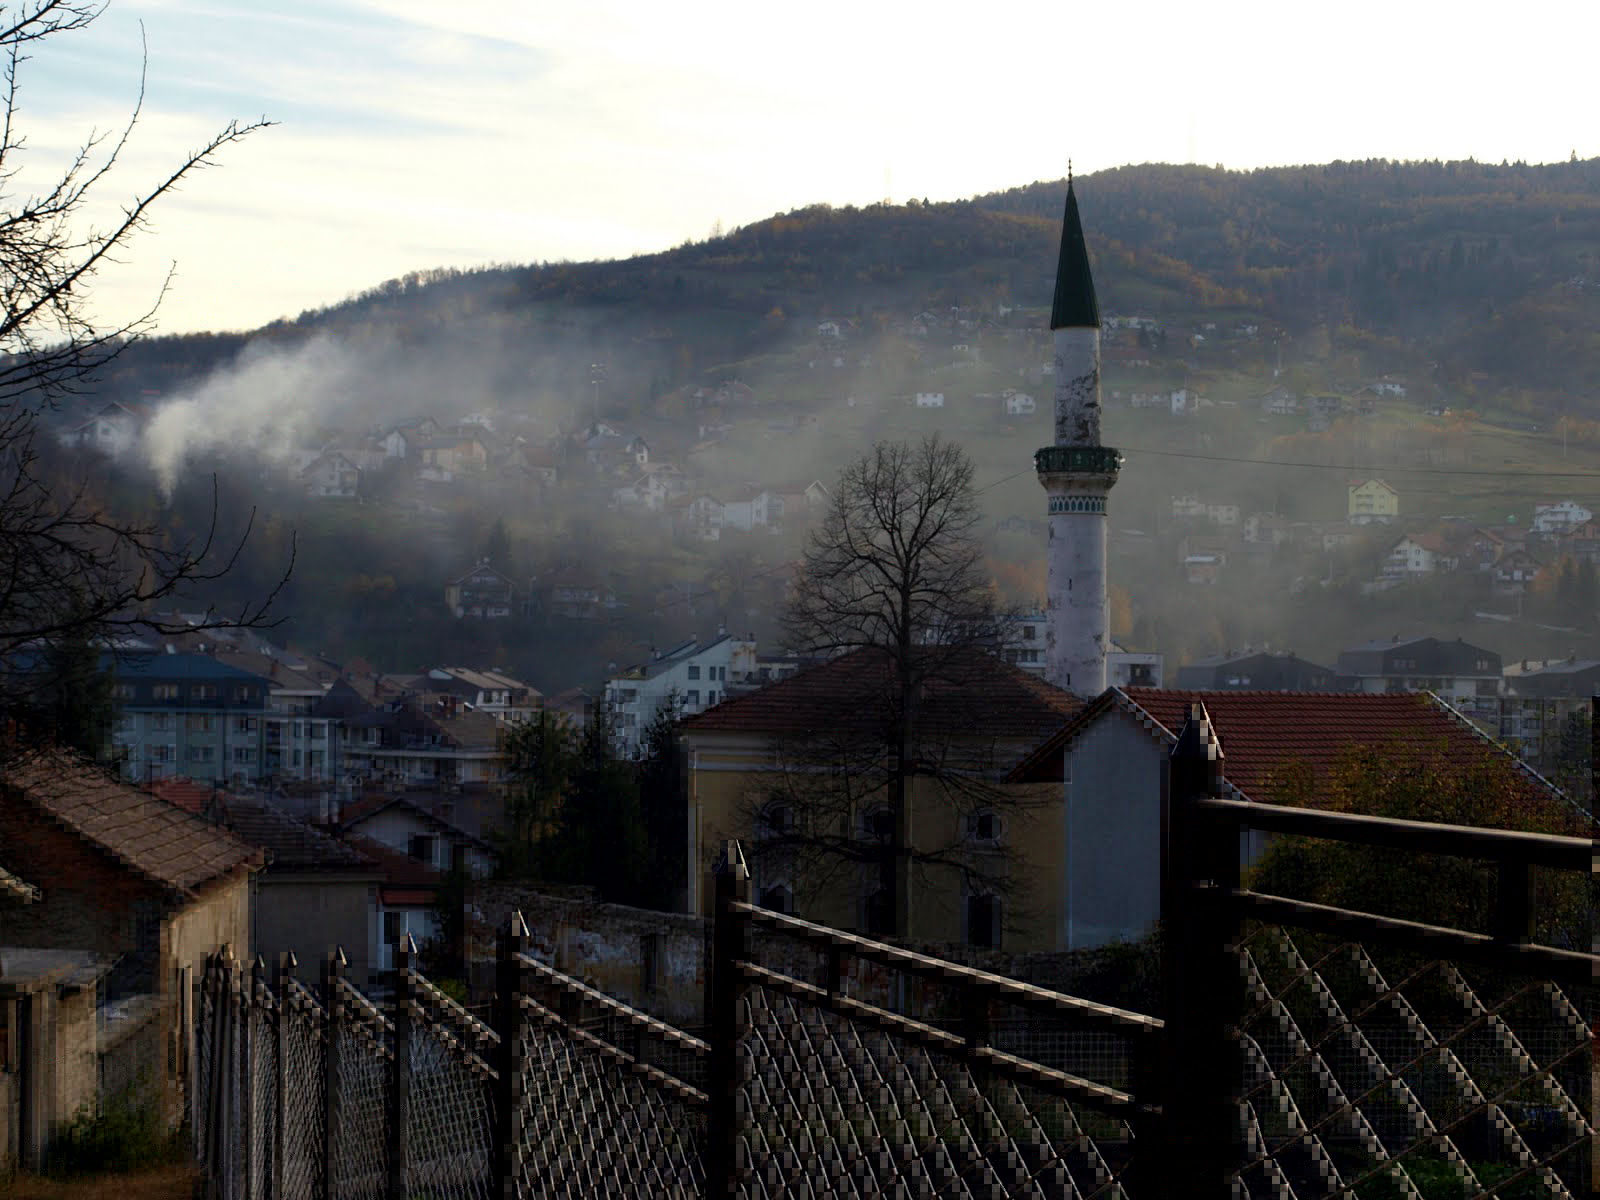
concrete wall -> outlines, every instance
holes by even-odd
[[[101,1104],[121,1097],[138,1107],[160,1100],[167,1076],[166,1031],[175,1014],[169,1012],[167,1003],[154,995],[134,998],[103,1027],[97,1057],[97,1086]]]
[[[330,947],[342,945],[349,961],[348,978],[365,988],[377,966],[372,957],[377,937],[377,881],[366,877],[324,876],[314,873],[275,873],[271,868],[257,876],[253,949],[273,968],[281,951],[293,951],[300,965],[302,978],[311,978]]]
[[[55,1110],[59,1120],[69,1120],[80,1111],[97,1107],[99,1093],[97,996],[94,988],[58,992],[56,1007],[55,1088]]]

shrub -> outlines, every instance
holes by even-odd
[[[149,1103],[147,1090],[135,1085],[105,1100],[97,1110],[85,1106],[55,1135],[45,1159],[46,1173],[56,1178],[136,1170],[179,1161],[185,1156],[182,1131],[169,1131],[164,1126],[158,1107]]]

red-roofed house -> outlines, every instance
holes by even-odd
[[[1007,802],[982,811],[931,774],[913,781],[911,803],[913,838],[919,852],[946,851],[947,864],[918,867],[909,936],[920,941],[1002,945],[1010,949],[1055,948],[1062,830],[1055,787],[1010,786],[1004,772],[1078,710],[1080,700],[1014,665],[972,650],[940,671],[925,687],[920,712],[921,737],[910,753],[924,763],[940,757],[951,774],[969,770],[991,779]],[[842,820],[844,844],[827,855],[828,866],[780,865],[760,853],[760,839],[798,819],[775,794],[805,794],[806,754],[828,755],[828,744],[859,762],[881,743],[882,716],[890,694],[888,658],[863,649],[810,668],[769,686],[725,701],[681,723],[689,760],[687,829],[692,853],[687,882],[689,911],[708,912],[712,901],[706,875],[726,838],[745,839],[757,901],[844,928],[874,930],[874,898],[883,885],[878,864],[851,857],[852,838],[869,845],[886,810],[880,779],[867,768]],[[971,880],[956,863],[963,855],[979,856],[1010,874],[1015,891],[1002,898],[970,890]]]
[[[1390,693],[1133,690],[1109,688],[1010,773],[1013,780],[1030,783],[1052,781],[1063,788],[1066,884],[1058,917],[1065,947],[1075,949],[1143,937],[1159,916],[1160,804],[1162,767],[1194,702],[1205,704],[1224,752],[1224,783],[1230,797],[1271,803],[1275,779],[1292,766],[1326,772],[1352,746],[1380,746],[1390,755],[1421,755],[1441,749],[1460,760],[1499,758],[1519,773],[1534,800],[1564,799],[1559,792],[1476,729],[1466,718],[1429,693]],[[1251,833],[1241,843],[1241,862],[1252,862],[1266,846],[1263,835]]]

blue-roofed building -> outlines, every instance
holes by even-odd
[[[121,654],[107,661],[115,676],[120,716],[113,737],[127,779],[137,782],[182,775],[201,783],[239,786],[258,782],[264,773],[266,716],[271,680],[229,665],[201,652]]]

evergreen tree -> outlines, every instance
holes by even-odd
[[[501,749],[506,761],[506,828],[493,835],[499,862],[499,874],[509,878],[538,878],[546,876],[551,848],[545,842],[560,817],[562,803],[576,766],[577,750],[572,730],[562,719],[542,709],[535,719],[515,724],[501,736]]]

